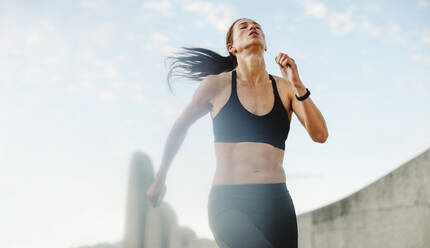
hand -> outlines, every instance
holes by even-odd
[[[160,180],[157,176],[154,181],[148,190],[146,194],[151,203],[152,207],[157,208],[160,204],[166,192],[166,190],[167,188],[165,183],[164,180]]]
[[[295,88],[302,86],[302,83],[300,79],[298,74],[298,70],[296,65],[294,59],[285,54],[281,52],[275,57],[275,61],[277,62],[280,67],[281,72],[283,76],[283,78],[291,82]]]

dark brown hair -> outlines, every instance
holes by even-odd
[[[197,47],[181,47],[183,51],[174,56],[168,56],[165,60],[172,60],[167,76],[167,83],[171,91],[171,87],[170,80],[174,75],[197,81],[201,81],[206,76],[214,74],[218,74],[222,72],[231,71],[237,66],[237,60],[236,56],[229,52],[229,56],[223,56],[209,49]],[[233,28],[235,23],[245,18],[239,18],[232,23],[228,30],[226,37],[226,45],[229,43],[233,43]],[[182,69],[182,71],[174,72],[175,69]]]

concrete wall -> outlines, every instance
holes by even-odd
[[[430,148],[428,150],[362,189],[343,199],[326,206],[298,216],[299,236],[299,248],[357,248],[361,247],[372,248],[430,248]]]

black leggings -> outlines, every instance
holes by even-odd
[[[209,193],[208,210],[209,224],[217,245],[221,248],[298,248],[298,232],[296,215],[293,203],[285,182],[282,183],[254,184],[235,184],[213,185]]]

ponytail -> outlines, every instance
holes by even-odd
[[[211,50],[203,48],[193,47],[181,47],[185,50],[178,53],[177,56],[169,56],[165,59],[171,59],[170,68],[167,77],[167,83],[171,92],[170,80],[174,75],[193,80],[198,81],[209,75],[219,74],[219,73],[231,71],[236,68],[238,64],[236,56],[229,52],[229,56],[223,56]],[[227,32],[226,39],[226,47],[229,43],[233,45],[233,28],[236,23],[245,18],[238,18],[230,26]],[[182,69],[174,74],[174,70],[178,68],[178,69]]]
[[[237,61],[236,56],[229,52],[229,56],[223,56],[211,50],[203,48],[193,47],[182,47],[185,51],[180,52],[175,56],[168,56],[165,60],[169,59],[174,61],[170,63],[170,68],[167,77],[167,81],[170,91],[171,89],[171,85],[170,80],[173,76],[177,76],[185,78],[196,81],[201,81],[205,77],[209,75],[218,74],[223,72],[232,71],[237,65]],[[176,73],[175,69],[182,69]]]

